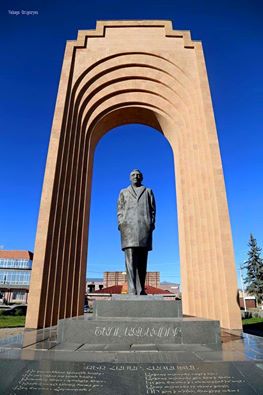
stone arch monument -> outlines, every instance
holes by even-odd
[[[99,139],[108,131],[117,126],[129,123],[141,123],[154,127],[167,138],[173,150],[175,165],[183,306],[183,314],[219,320],[223,328],[241,328],[240,312],[237,301],[237,287],[232,240],[223,173],[204,57],[201,42],[191,40],[190,31],[173,30],[171,21],[114,21],[98,22],[95,30],[79,31],[77,41],[67,41],[50,141],[40,208],[26,322],[27,328],[39,328],[55,325],[60,318],[71,317],[83,314],[92,169],[94,150]]]

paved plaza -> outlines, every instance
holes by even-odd
[[[15,395],[48,393],[75,394],[88,393],[92,395],[98,395],[102,393],[113,395],[175,394],[180,393],[195,394],[236,393],[245,395],[262,393],[263,383],[263,338],[251,335],[222,331],[222,350],[216,350],[206,345],[159,344],[106,344],[59,343],[57,339],[57,331],[55,327],[47,329],[19,331],[15,334],[0,339],[0,365],[1,369],[0,388],[1,394]]]

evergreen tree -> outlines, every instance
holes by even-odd
[[[260,255],[261,253],[261,249],[262,248],[258,247],[256,240],[251,233],[250,238],[248,243],[249,249],[248,254],[248,258],[243,267],[247,269],[247,275],[244,281],[247,285],[246,290],[249,294],[256,297],[257,304],[263,301],[263,260]]]

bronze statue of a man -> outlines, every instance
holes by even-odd
[[[152,249],[152,233],[155,228],[155,219],[156,209],[154,196],[152,190],[142,185],[143,175],[137,168],[130,173],[131,185],[125,189],[121,189],[118,201],[118,208],[117,212],[118,220],[118,228],[121,234],[121,246],[125,253],[125,260],[129,294],[140,295],[146,295],[145,288],[145,281],[147,266],[148,251]]]

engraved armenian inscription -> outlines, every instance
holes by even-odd
[[[212,363],[153,364],[105,363],[63,362],[53,361],[45,362],[27,361],[25,370],[11,387],[3,387],[3,381],[0,379],[0,393],[12,395],[51,393],[70,394],[83,394],[100,395],[104,393],[111,395],[123,395],[123,387],[126,395],[142,394],[151,395],[195,394],[232,394],[247,395],[259,393],[260,377],[263,378],[263,374],[256,364],[249,364],[249,376],[243,373],[231,363]]]
[[[94,334],[96,336],[103,336],[110,337],[108,336],[119,337],[157,337],[161,338],[166,337],[177,337],[181,335],[181,328],[175,327],[177,328],[157,327],[159,328],[149,327],[145,328],[141,327],[127,327],[123,328],[119,327],[114,327],[106,326],[102,327],[96,326]]]
[[[187,394],[191,393],[198,394],[209,394],[240,393],[240,386],[246,382],[241,378],[238,379],[233,376],[219,374],[215,372],[196,372],[194,367],[188,371],[178,371],[178,366],[175,372],[166,372],[162,367],[158,373],[158,371],[148,372],[150,371],[145,372],[146,394]]]
[[[78,392],[89,393],[97,389],[103,389],[105,382],[102,378],[103,374],[102,372],[72,371],[58,371],[56,370],[52,371],[28,369],[21,378],[17,384],[13,389],[14,393],[20,393],[17,391],[53,391],[57,393],[62,392],[74,393]]]

